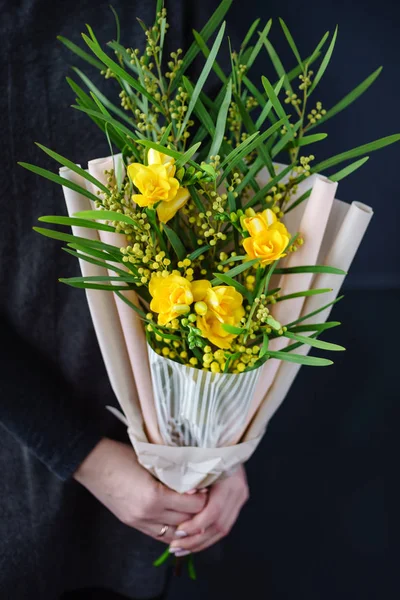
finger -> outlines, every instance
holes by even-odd
[[[206,494],[194,494],[190,495],[184,494],[180,494],[165,487],[163,491],[164,496],[163,501],[166,508],[179,512],[182,512],[193,515],[199,513],[204,507],[206,503]]]
[[[195,535],[210,528],[218,519],[219,515],[225,510],[230,510],[228,499],[223,498],[218,494],[212,492],[208,495],[202,494],[201,496],[208,498],[208,502],[205,508],[191,519],[181,523],[178,528],[178,530],[183,531],[189,536]]]
[[[196,548],[207,543],[210,539],[215,537],[218,532],[214,527],[210,527],[210,528],[203,532],[198,533],[189,537],[182,538],[178,539],[175,538],[171,543],[171,553],[179,551],[192,551]]]
[[[206,549],[214,545],[220,541],[224,536],[223,536],[219,533],[218,533],[211,537],[212,538],[207,538],[204,542],[198,546],[193,548],[192,552],[196,553]]]
[[[184,522],[191,519],[192,515],[185,513],[175,511],[171,510],[163,510],[158,516],[157,514],[156,520],[161,522],[167,525],[175,526],[175,527]],[[148,520],[151,522],[154,522],[154,517]]]
[[[162,542],[167,544],[171,544],[174,539],[175,541],[175,534],[176,528],[172,526],[168,526],[167,531],[162,535],[160,535],[164,525],[160,524],[156,524],[152,523],[145,526],[144,531],[146,533],[155,539]]]

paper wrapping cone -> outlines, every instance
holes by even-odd
[[[336,267],[347,272],[349,269],[373,215],[372,209],[367,205],[354,201],[350,206],[338,200],[335,200],[330,221],[327,228],[325,245],[320,249],[325,255],[319,257],[323,264]],[[280,366],[272,386],[266,395],[244,437],[245,442],[259,437],[265,429],[268,423],[285,398],[301,366],[294,363],[282,362]],[[326,294],[308,297],[303,308],[302,315],[305,315],[322,307],[336,298],[344,280],[344,276],[322,273],[315,276],[312,288],[329,288],[333,290]],[[314,323],[325,322],[329,317],[332,307],[328,308],[303,322],[305,323]],[[295,352],[306,355],[310,351],[310,346],[302,346]],[[331,243],[329,250],[326,245],[328,239]]]
[[[165,445],[172,446],[191,446],[205,448],[220,448],[228,445],[233,437],[242,437],[247,416],[261,368],[244,373],[215,373],[187,366],[159,355],[148,345],[148,351],[151,368],[154,398],[158,419],[159,428]]]
[[[118,296],[114,296],[123,332],[133,374],[135,379],[147,435],[149,440],[153,443],[162,444],[162,438],[159,431],[156,412],[154,404],[151,382],[150,369],[147,357],[147,346],[143,323],[134,311],[124,302]],[[106,186],[107,178],[105,172],[114,168],[114,161],[121,160],[121,155],[91,160],[88,164],[88,172]],[[100,231],[99,236],[102,241],[120,248],[128,245],[126,235]],[[138,306],[138,298],[134,291],[130,290],[123,293],[128,300]],[[95,194],[99,189],[92,185],[92,190]]]
[[[293,229],[289,230],[292,235],[298,231],[305,238],[305,243],[297,252],[289,254],[285,262],[285,267],[292,267],[317,264],[318,257],[331,211],[337,185],[324,177],[318,176],[314,179],[311,195],[308,200],[302,203],[306,205],[302,212],[301,220],[298,226],[293,217],[290,225]],[[281,363],[278,359],[269,359],[264,366],[257,385],[251,408],[249,412],[246,426],[250,423],[269,389],[273,383]],[[304,301],[302,297],[281,302],[275,305],[272,313],[275,319],[284,325],[296,319],[300,316]],[[309,289],[314,275],[307,273],[297,274],[283,275],[280,280],[281,296]],[[276,351],[282,350],[288,343],[287,338],[281,337],[270,341],[270,349]]]
[[[95,290],[85,289],[92,320],[107,372],[112,388],[129,421],[132,431],[139,441],[146,442],[136,388],[132,373],[116,306],[112,293]],[[90,201],[84,196],[63,185],[63,190],[68,212],[71,217],[77,212],[91,209]],[[79,261],[81,270],[83,276],[107,276],[106,269],[80,259]],[[68,168],[64,167],[60,169],[60,176],[85,188],[85,179]],[[87,239],[98,240],[99,238],[96,230],[87,228],[72,227],[73,234]]]

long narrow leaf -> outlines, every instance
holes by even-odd
[[[186,256],[186,250],[184,246],[176,232],[168,226],[164,224],[163,229],[174,250],[174,251],[177,256],[179,260],[183,260]]]
[[[211,70],[223,39],[225,28],[225,21],[221,27],[212,47],[202,71],[198,79],[192,95],[179,133],[179,138],[185,130],[188,121],[200,94],[201,90],[205,83]]]
[[[98,69],[101,70],[103,69],[103,64],[92,56],[83,50],[78,46],[66,38],[62,36],[57,36],[57,39],[61,42],[70,50],[82,59]]]
[[[319,163],[313,167],[312,172],[320,172],[347,160],[353,158],[363,155],[400,141],[400,134],[394,134],[366,144],[337,155]]]
[[[206,44],[208,40],[223,20],[231,5],[233,0],[222,0],[206,24],[199,33]],[[189,49],[185,54],[182,64],[178,71],[171,87],[174,89],[179,85],[181,78],[184,73],[196,57],[200,49],[194,40]]]
[[[269,357],[278,359],[283,361],[295,363],[303,365],[312,366],[328,366],[333,364],[332,360],[305,355],[293,354],[289,352],[278,351],[274,351],[268,350],[267,353]]]
[[[300,65],[302,65],[302,60],[300,56],[299,52],[292,36],[287,26],[282,18],[279,18],[280,24],[291,49],[299,64]]]
[[[343,295],[338,297],[334,300],[319,308],[312,312],[305,315],[286,325],[287,328],[290,329],[295,325],[312,317],[316,315],[340,301],[344,297]]]
[[[197,31],[193,29],[193,35],[198,45],[206,59],[209,57],[210,51],[207,45],[201,36]],[[215,60],[212,66],[213,69],[216,74],[225,85],[227,78],[223,71],[219,65],[216,60]]]
[[[251,53],[247,62],[247,71],[252,66],[258,55],[268,35],[271,28],[272,23],[272,19],[270,19],[259,36],[259,38]]]
[[[93,219],[97,221],[101,221],[105,220],[112,221],[117,221],[129,224],[130,225],[137,225],[136,221],[129,216],[118,212],[105,210],[89,210],[85,211],[79,211],[73,215],[82,219]]]
[[[276,298],[277,302],[291,299],[301,297],[305,297],[317,295],[330,292],[333,290],[329,288],[321,288],[319,289],[312,289],[299,292],[297,292]]]
[[[336,26],[335,31],[330,44],[326,53],[317,72],[308,94],[310,96],[317,86],[319,82],[323,76],[328,65],[330,61],[334,48],[337,36],[338,30],[338,26]]]
[[[311,273],[327,273],[341,275],[346,275],[346,272],[338,268],[324,265],[311,265],[307,266],[303,266],[283,268],[276,269],[275,274],[288,274]]]
[[[345,349],[343,346],[324,341],[311,337],[299,335],[288,331],[283,335],[288,338],[313,347],[330,351],[344,351]]]
[[[226,121],[231,100],[232,94],[232,82],[233,81],[229,80],[226,87],[226,92],[218,114],[214,137],[213,140],[210,151],[210,156],[214,156],[218,155],[219,150],[224,137],[226,125]]]
[[[91,228],[93,229],[111,232],[115,232],[115,228],[102,223],[95,222],[84,219],[75,218],[71,217],[57,216],[43,216],[39,217],[38,221],[50,224],[55,224],[80,227]]]
[[[96,202],[100,199],[86,189],[80,186],[71,181],[68,180],[47,170],[28,163],[18,162],[18,164],[24,168],[49,180],[58,184],[69,188],[83,195]]]
[[[327,112],[323,117],[314,124],[307,128],[309,130],[320,125],[349,106],[357,99],[373,84],[380,74],[383,67],[380,67],[375,71],[335,105],[330,109]]]
[[[368,156],[352,163],[329,177],[330,180],[336,182],[340,181],[358,169],[362,166],[369,160],[369,156]]]
[[[110,190],[102,183],[86,171],[71,161],[62,156],[41,144],[36,142],[37,146],[48,155],[62,165],[68,168],[76,173],[80,175],[85,179],[93,184],[104,192],[108,195],[112,195],[111,194]]]

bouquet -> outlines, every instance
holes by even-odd
[[[111,156],[89,161],[87,170],[38,143],[39,147],[61,165],[59,175],[25,162],[21,165],[62,186],[69,216],[42,216],[40,222],[71,227],[72,234],[49,228],[33,228],[41,234],[67,243],[64,250],[80,260],[81,276],[59,280],[68,285],[85,289],[104,362],[139,462],[163,482],[180,493],[209,485],[251,457],[264,432],[266,425],[283,400],[301,365],[327,366],[332,360],[308,354],[309,350],[342,351],[344,347],[319,339],[322,333],[340,324],[327,318],[373,213],[370,207],[354,201],[350,206],[335,199],[338,182],[367,163],[369,153],[400,140],[400,135],[392,135],[318,162],[308,147],[324,140],[328,134],[315,131],[364,93],[380,74],[379,68],[332,108],[325,109],[315,96],[334,49],[337,33],[324,35],[310,56],[303,59],[284,20],[279,23],[293,53],[295,66],[286,72],[269,38],[272,20],[262,26],[258,18],[250,27],[239,49],[231,50],[223,20],[232,0],[223,0],[200,32],[193,31],[194,41],[185,54],[180,48],[165,57],[164,41],[168,31],[167,9],[157,0],[155,22],[148,26],[139,20],[144,32],[144,49],[125,47],[120,41],[118,16],[116,40],[102,47],[91,28],[82,35],[86,51],[61,36],[59,40],[108,80],[115,99],[111,100],[81,70],[74,68],[76,78],[67,80],[76,97],[76,109],[86,114],[106,134]],[[270,60],[278,79],[251,80],[252,66],[259,57]],[[196,81],[189,79],[190,66],[198,55],[203,55],[203,67]],[[228,50],[232,69],[226,74],[217,62],[217,54]],[[213,94],[209,82],[218,82]],[[329,169],[329,177],[319,175]]]

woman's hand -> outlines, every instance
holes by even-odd
[[[74,474],[74,478],[84,486],[123,523],[161,541],[169,543],[173,540],[176,527],[180,523],[190,521],[194,515],[203,510],[207,499],[205,494],[187,495],[182,495],[172,491],[152,477],[138,462],[133,447],[104,437],[88,456]],[[158,537],[164,525],[168,525],[169,529],[163,537]]]
[[[208,499],[205,508],[195,516],[180,525],[177,531],[180,538],[172,542],[171,551],[177,556],[183,556],[192,552],[198,552],[216,543],[230,532],[237,519],[241,509],[249,497],[249,491],[244,467],[242,465],[234,474],[214,484],[207,494],[197,494],[193,497],[205,495]]]

